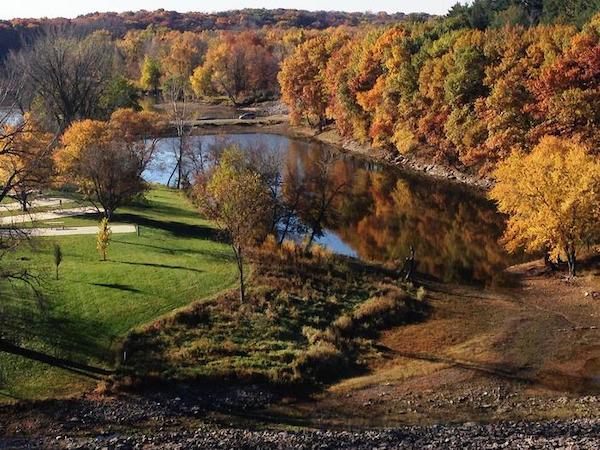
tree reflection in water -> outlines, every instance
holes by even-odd
[[[506,280],[505,268],[522,258],[509,256],[499,242],[504,226],[504,220],[492,203],[466,189],[414,175],[405,174],[394,168],[372,163],[336,152],[326,145],[269,134],[231,134],[224,141],[222,136],[196,136],[196,144],[208,149],[226,141],[254,153],[261,148],[268,154],[277,153],[281,171],[278,183],[279,197],[285,201],[278,213],[280,231],[284,230],[286,235],[317,242],[330,246],[333,251],[379,262],[403,261],[410,253],[411,245],[415,249],[417,270],[447,282],[465,282],[489,285],[503,284]],[[165,176],[158,172],[148,174],[148,181],[162,182]]]
[[[317,210],[324,193],[337,192],[330,205],[331,210],[324,214],[320,229],[337,235],[362,259],[384,262],[403,260],[410,254],[411,245],[415,248],[418,270],[447,282],[470,282],[488,284],[500,284],[506,281],[504,269],[519,259],[509,256],[498,242],[505,222],[491,203],[461,188],[419,177],[403,174],[396,170],[349,157],[330,158],[328,149],[320,145],[290,141],[287,154],[287,164],[283,182],[285,187],[289,176],[296,184],[303,178],[316,180],[303,185],[309,192],[304,196],[305,202],[315,198],[312,211]],[[314,223],[315,214],[304,216],[305,207],[299,209],[298,213],[305,224]],[[322,165],[325,159],[330,164],[325,172]]]

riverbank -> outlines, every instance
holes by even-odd
[[[576,419],[568,420],[504,422],[485,424],[473,422],[426,426],[412,426],[359,430],[344,430],[337,428],[298,428],[290,424],[268,425],[259,421],[241,422],[247,413],[245,398],[254,402],[261,391],[251,388],[222,394],[221,400],[231,401],[226,408],[211,418],[206,417],[206,408],[212,409],[216,399],[199,395],[192,402],[186,397],[160,397],[146,398],[123,396],[100,400],[92,398],[61,402],[41,402],[30,408],[0,411],[0,448],[39,449],[159,449],[291,449],[341,448],[350,449],[407,449],[430,448],[459,449],[502,448],[511,449],[542,449],[571,448],[595,450],[600,446],[600,419]],[[10,417],[10,427],[5,421]]]
[[[291,137],[313,139],[340,149],[345,152],[355,154],[382,163],[393,165],[403,170],[428,176],[433,178],[461,184],[484,191],[490,189],[493,183],[492,179],[468,173],[466,171],[429,161],[410,154],[404,155],[376,148],[350,140],[342,138],[334,128],[330,127],[321,132],[305,126],[298,126],[288,125],[287,135]]]
[[[417,285],[423,285],[432,313],[426,320],[402,324],[384,331],[371,346],[373,351],[361,373],[342,371],[343,379],[307,396],[276,387],[218,382],[203,389],[172,381],[153,392],[111,394],[102,389],[72,399],[24,402],[0,407],[0,448],[167,448],[318,448],[324,445],[333,448],[494,448],[598,448],[600,437],[600,355],[598,321],[600,310],[599,260],[582,261],[581,276],[568,284],[559,274],[547,272],[540,261],[514,267],[509,272],[516,278],[510,287],[488,289],[439,283],[423,276],[416,279]],[[196,341],[208,337],[199,321],[182,314],[173,334],[161,326],[149,328],[174,341],[174,346],[146,346],[144,352],[159,350],[165,354],[151,365],[156,370],[160,362],[179,357],[186,365],[198,361],[179,351],[194,348],[186,345],[192,332]],[[323,316],[320,308],[306,316],[287,299],[269,295],[269,304],[281,306],[280,312],[257,303],[257,319],[263,327],[272,327],[274,313],[308,322]],[[331,282],[302,286],[305,296],[291,299],[305,307],[323,305],[336,312],[348,299],[329,293]],[[248,359],[248,352],[264,348],[265,334],[260,332],[249,348],[232,345],[196,346],[211,358]],[[313,289],[323,294],[321,303],[315,304]],[[246,321],[244,327],[227,327],[241,333],[249,329]],[[276,356],[283,347],[274,345],[272,354]],[[346,286],[346,277],[341,275],[339,284]],[[270,282],[269,289],[277,291],[278,286]],[[286,351],[281,361],[290,362]],[[263,286],[259,293],[270,294]],[[318,274],[329,277],[324,269]]]
[[[377,342],[381,358],[373,359],[365,373],[334,384],[310,400],[271,407],[271,414],[290,418],[311,417],[322,426],[338,425],[376,427],[462,422],[534,421],[586,419],[600,420],[600,281],[597,275],[600,264],[596,257],[582,263],[582,272],[576,280],[566,282],[561,274],[547,271],[541,261],[514,266],[509,271],[514,278],[512,286],[484,290],[473,287],[423,281],[432,313],[426,321],[394,328],[384,332]]]
[[[206,120],[197,120],[189,123],[194,127],[193,134],[200,135],[226,133],[266,133],[277,134],[296,139],[309,139],[332,146],[344,152],[358,155],[376,162],[396,166],[402,170],[412,172],[434,178],[464,185],[483,191],[489,190],[493,183],[492,178],[468,173],[467,171],[426,160],[410,154],[403,155],[361,144],[355,141],[342,138],[332,125],[320,132],[310,127],[291,125],[284,107],[277,102],[270,102],[265,105],[258,105],[251,108],[241,109],[237,112],[251,111],[259,115],[255,119],[217,118]],[[207,105],[207,113],[221,115],[232,114],[230,107],[223,106],[223,111],[219,112],[215,110],[215,105]],[[199,111],[203,111],[202,107],[198,107]]]

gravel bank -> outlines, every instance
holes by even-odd
[[[271,424],[260,426],[249,418],[256,418],[253,412],[276,400],[276,396],[258,387],[247,387],[243,389],[230,389],[217,392],[197,391],[177,394],[123,395],[106,398],[84,398],[68,400],[56,400],[10,405],[0,408],[0,449],[122,449],[168,450],[199,449],[571,449],[597,450],[600,446],[600,419],[578,419],[535,422],[531,421],[451,424],[427,426],[407,426],[385,429],[356,429],[352,430],[301,428]],[[248,428],[238,422],[240,418],[253,425]],[[220,414],[217,422],[212,411]]]
[[[0,446],[29,449],[41,448],[81,449],[281,449],[496,449],[600,449],[600,420],[576,420],[565,422],[557,421],[538,423],[519,422],[482,425],[468,423],[454,426],[410,427],[387,430],[349,431],[316,430],[300,431],[283,431],[269,430],[257,431],[209,426],[202,426],[193,430],[159,431],[145,434],[109,433],[93,437],[77,438],[66,436],[30,440],[24,439],[0,440]]]

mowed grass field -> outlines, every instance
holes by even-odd
[[[21,347],[47,355],[110,370],[120,357],[119,344],[128,331],[194,301],[204,299],[233,286],[236,280],[236,270],[230,247],[219,240],[217,234],[208,222],[204,221],[180,193],[163,187],[154,187],[146,196],[147,201],[119,210],[113,223],[131,223],[140,225],[140,234],[114,234],[109,248],[108,261],[102,262],[96,248],[95,236],[72,236],[56,238],[40,238],[7,257],[5,262],[31,268],[39,279],[38,291],[43,295],[38,298],[31,290],[18,284],[0,284],[0,330],[4,339]],[[75,394],[95,383],[93,379],[64,369],[43,364],[26,357],[0,352],[0,395],[5,399],[42,398]],[[60,244],[63,254],[59,280],[54,279],[53,245]],[[63,219],[64,225],[95,225],[99,218],[87,216]]]

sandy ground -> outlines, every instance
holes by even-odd
[[[432,316],[423,323],[398,327],[384,332],[378,342],[378,354],[368,361],[364,372],[349,377],[308,401],[275,406],[271,412],[286,417],[311,417],[318,425],[349,424],[364,426],[394,426],[400,424],[430,424],[453,421],[538,420],[584,418],[600,419],[600,263],[594,263],[571,282],[565,281],[564,274],[543,274],[540,262],[517,267],[512,270],[519,278],[518,286],[492,290],[427,283],[428,298],[433,310]]]
[[[82,235],[94,235],[98,233],[98,226],[89,226],[87,227],[82,227],[34,228],[25,230],[25,233],[30,236],[36,237],[59,236]],[[116,234],[135,233],[137,230],[135,225],[111,225],[110,229],[112,233]]]
[[[37,221],[55,220],[67,217],[77,216],[81,215],[97,213],[97,209],[88,205],[87,207],[83,207],[71,208],[53,211],[26,214],[2,217],[0,217],[0,225],[11,225],[20,224]]]
[[[29,207],[31,208],[50,207],[59,206],[63,203],[69,202],[69,199],[59,198],[40,198],[34,200],[30,202]],[[17,202],[12,202],[10,203],[0,204],[0,211],[13,211],[21,209],[21,204]]]

